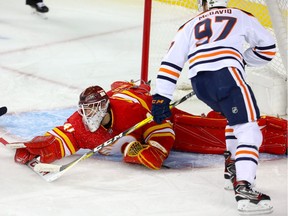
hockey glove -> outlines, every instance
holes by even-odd
[[[155,122],[158,124],[163,123],[161,122],[172,115],[169,105],[171,100],[165,97],[158,94],[154,94],[152,98],[152,111],[151,111]]]
[[[61,151],[61,147],[63,148],[59,142],[58,141],[54,136],[37,136],[30,141],[25,143],[26,147],[27,148],[17,149],[14,159],[15,161],[16,162],[24,164],[31,160],[36,156],[40,156],[40,161],[43,163],[50,163],[58,159],[60,159],[65,155],[62,155]]]

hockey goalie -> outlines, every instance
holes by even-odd
[[[31,160],[36,156],[40,156],[41,162],[50,163],[56,160],[69,155],[74,154],[81,148],[92,149],[99,145],[116,134],[121,132],[127,128],[127,118],[129,118],[132,125],[144,118],[145,114],[151,107],[152,99],[149,85],[135,85],[134,83],[118,81],[113,83],[110,91],[99,96],[100,100],[109,98],[112,102],[111,106],[117,105],[117,109],[112,107],[114,111],[110,112],[103,110],[92,115],[92,110],[86,106],[94,94],[94,89],[87,88],[83,93],[84,97],[82,100],[80,94],[80,108],[67,121],[63,126],[58,126],[46,133],[46,136],[38,136],[31,140],[25,143],[26,148],[18,149],[15,155],[15,161],[24,164]],[[171,127],[168,122],[158,126],[153,123],[151,123],[127,137],[120,142],[114,143],[98,152],[105,155],[124,154],[124,162],[142,164],[147,167],[153,169],[160,169],[163,162],[168,156],[171,149],[179,151],[215,154],[223,154],[226,148],[226,142],[236,142],[236,138],[232,135],[231,128],[228,128],[226,119],[218,113],[211,112],[206,115],[197,116],[174,108],[172,110],[173,115],[169,120],[172,122]],[[259,151],[276,154],[285,154],[287,150],[287,120],[269,116],[262,116],[258,123],[262,128],[264,139]],[[119,120],[116,121],[116,116],[122,116]],[[107,113],[110,113],[110,118],[105,117]],[[127,109],[131,110],[127,114]],[[96,103],[99,103],[96,97]]]

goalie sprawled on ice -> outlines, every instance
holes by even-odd
[[[124,162],[141,164],[152,169],[157,169],[161,168],[163,161],[167,158],[175,140],[175,135],[171,124],[168,120],[159,125],[152,121],[127,135],[118,139],[107,146],[102,148],[102,144],[108,140],[112,139],[124,131],[150,116],[151,98],[149,85],[142,84],[138,86],[133,83],[123,82],[117,82],[112,84],[112,89],[106,93],[100,86],[91,86],[84,90],[80,95],[78,106],[78,110],[72,114],[62,126],[58,126],[49,131],[43,136],[38,136],[24,144],[24,148],[20,148],[16,150],[15,161],[19,163],[25,164],[39,156],[42,163],[50,163],[58,159],[74,154],[80,149],[93,149],[100,146],[99,153],[105,155],[115,155],[124,154],[123,158]]]
[[[145,118],[147,114],[150,114],[151,103],[150,86],[144,84],[138,85],[128,82],[114,82],[111,86],[111,90],[106,93],[100,86],[89,87],[80,94],[79,106],[79,110],[72,114],[62,126],[58,126],[49,131],[43,136],[38,136],[24,144],[26,148],[18,148],[15,155],[15,161],[24,164],[36,157],[40,155],[40,161],[44,163],[50,163],[63,157],[71,155],[75,153],[80,149],[92,149],[135,124]],[[168,156],[171,149],[182,151],[190,152],[223,154],[226,148],[225,144],[226,140],[230,141],[233,137],[229,136],[230,130],[225,128],[227,123],[225,118],[219,114],[211,111],[207,116],[197,116],[187,113],[173,107],[170,120],[173,124],[166,121],[162,124],[158,125],[152,122],[135,131],[129,135],[122,138],[110,145],[101,149],[99,153],[105,155],[123,154],[123,162],[142,164],[147,167],[153,169],[160,169],[163,162]],[[260,151],[277,154],[284,154],[287,149],[287,139],[286,135],[287,121],[283,119],[267,116],[263,116],[259,121],[264,137]]]

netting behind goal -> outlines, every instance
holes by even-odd
[[[269,64],[264,67],[256,68],[246,68],[248,76],[248,82],[254,90],[262,114],[277,115],[287,115],[287,13],[287,0],[229,0],[228,7],[236,7],[252,13],[274,36],[277,42],[277,55]],[[152,81],[152,86],[162,59],[166,53],[173,38],[181,25],[199,13],[197,0],[152,0],[151,24],[150,29],[150,42],[148,75],[148,79]],[[189,81],[187,77],[187,68],[184,67],[182,74],[178,81],[177,88],[183,90],[191,89]]]

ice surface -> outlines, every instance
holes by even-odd
[[[64,0],[48,0],[44,2],[51,8],[46,20],[31,14],[30,8],[16,0],[0,1],[0,76],[1,106],[8,106],[8,113],[0,118],[0,135],[10,141],[25,140],[41,134],[53,127],[61,124],[75,109],[79,94],[87,86],[96,84],[108,89],[112,81],[138,79],[141,66],[142,22],[144,0],[84,0],[80,1]],[[13,162],[14,151],[0,145],[0,216],[49,216],[54,215],[63,216],[86,215],[109,216],[157,216],[203,216],[229,216],[238,215],[233,192],[223,190],[223,157],[219,155],[209,155],[173,152],[164,164],[169,168],[164,168],[159,171],[152,171],[140,166],[121,163],[121,157],[105,157],[96,155],[80,163],[55,182],[47,183],[26,167]],[[273,216],[287,216],[287,157],[261,154],[260,163],[257,175],[257,188],[271,196],[275,210]],[[184,110],[197,114],[208,111],[209,109],[195,99],[180,106]],[[58,163],[66,163],[85,151],[81,150],[77,155],[58,161]]]

